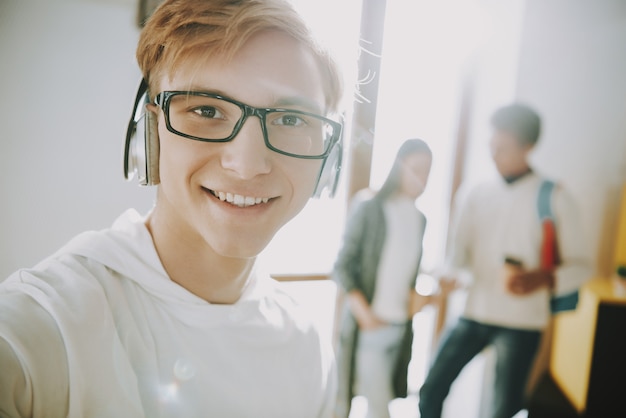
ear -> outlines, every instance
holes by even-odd
[[[340,140],[333,148],[328,156],[323,162],[319,173],[317,182],[312,197],[319,198],[323,195],[325,190],[330,198],[334,197],[338,184],[340,176],[342,165],[343,152],[342,141]]]

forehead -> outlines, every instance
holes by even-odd
[[[170,75],[160,76],[159,84],[160,90],[201,90],[217,92],[247,103],[254,106],[273,106],[287,102],[307,103],[307,108],[319,112],[324,109],[325,97],[322,76],[319,64],[310,48],[286,34],[278,31],[264,31],[252,36],[231,58],[224,55],[208,54],[200,48],[188,52],[184,60],[178,63]]]

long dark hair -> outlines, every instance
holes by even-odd
[[[375,199],[386,200],[397,191],[400,186],[401,161],[407,156],[416,153],[422,153],[426,154],[432,158],[432,151],[426,142],[418,138],[405,140],[400,147],[397,153],[389,173],[385,181],[379,191],[375,195]]]

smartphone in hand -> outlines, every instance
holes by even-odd
[[[523,264],[520,260],[510,256],[506,256],[504,260],[504,263],[510,266],[518,267],[522,268]]]

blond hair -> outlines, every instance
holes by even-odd
[[[342,80],[338,66],[327,50],[318,44],[308,26],[287,0],[166,0],[155,11],[147,21],[141,33],[136,53],[137,60],[144,78],[148,83],[151,91],[155,91],[157,79],[164,75],[172,76],[180,64],[196,51],[201,50],[205,56],[227,60],[237,53],[249,38],[264,30],[278,30],[294,38],[314,53],[324,84],[327,112],[337,112],[342,94]]]

